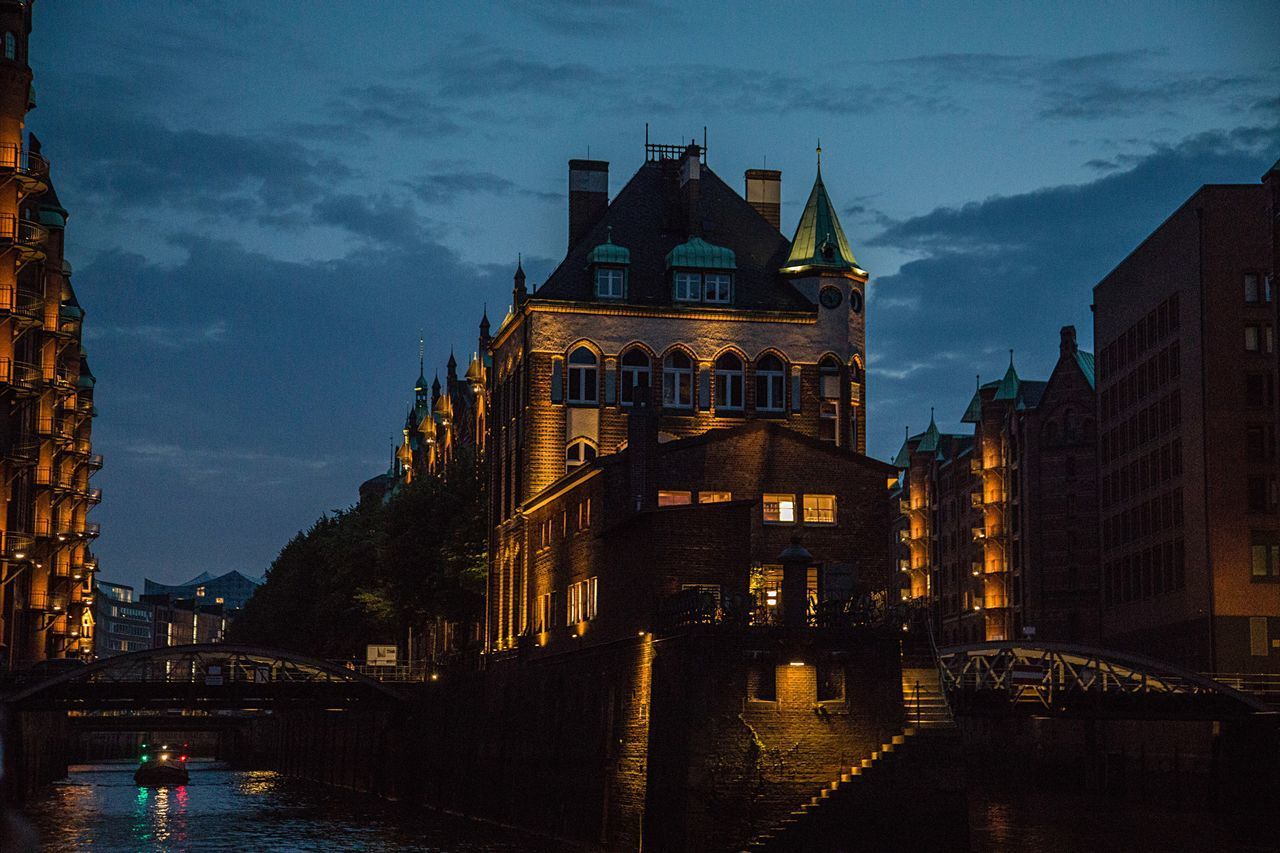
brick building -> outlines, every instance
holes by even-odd
[[[569,163],[569,250],[548,280],[529,294],[522,268],[517,268],[512,308],[489,341],[491,520],[488,647],[505,649],[534,627],[539,605],[529,581],[535,571],[537,532],[528,517],[566,473],[615,451],[626,442],[628,413],[645,394],[659,410],[659,431],[665,441],[764,419],[839,448],[861,453],[865,446],[865,343],[863,296],[868,274],[858,267],[819,174],[791,242],[778,231],[780,172],[754,169],[745,174],[746,199],[734,192],[708,167],[702,146],[646,145],[646,161],[613,201],[609,200],[607,162],[575,159]]]
[[[1206,672],[1275,672],[1280,664],[1280,513],[1277,490],[1276,301],[1273,288],[1280,234],[1280,167],[1277,163],[1258,184],[1206,185],[1196,192],[1094,288],[1094,335],[1099,355],[1101,531],[1104,601],[1102,629],[1105,645],[1145,653]]]
[[[0,31],[4,36],[0,60],[0,397],[0,484],[4,505],[0,523],[0,667],[17,668],[51,657],[87,657],[93,653],[93,576],[97,565],[88,548],[99,527],[86,516],[102,497],[99,489],[90,487],[90,478],[103,462],[91,449],[94,383],[81,339],[84,314],[71,283],[72,268],[63,255],[67,211],[61,206],[50,177],[50,168],[34,135],[24,141],[25,115],[35,106],[27,44],[32,24],[30,2],[0,2]]]
[[[1033,635],[1041,641],[1096,642],[1098,635],[1098,551],[1096,539],[1096,429],[1093,355],[1078,348],[1074,327],[1064,327],[1060,336],[1060,357],[1047,382],[1019,378],[1012,361],[1002,380],[979,385],[961,420],[972,425],[973,433],[941,433],[932,418],[927,431],[908,437],[893,464],[903,473],[892,495],[897,504],[898,563],[906,596],[932,603],[943,643],[998,641]]]
[[[576,468],[523,506],[529,563],[528,575],[514,577],[513,584],[532,605],[528,623],[499,625],[499,633],[530,637],[533,644],[556,652],[575,644],[613,641],[681,621],[738,620],[741,624],[781,625],[789,607],[800,606],[806,626],[835,622],[859,601],[880,605],[891,580],[886,511],[880,497],[894,468],[773,422],[757,420],[660,443],[658,410],[640,403],[630,409],[627,448]],[[797,541],[803,542],[801,574],[794,590],[787,587],[780,555]]]

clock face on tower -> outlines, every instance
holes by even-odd
[[[843,299],[842,293],[838,288],[830,286],[825,286],[820,291],[819,296],[819,300],[822,306],[829,309],[833,309],[839,306]]]
[[[855,288],[850,291],[850,308],[856,313],[861,313],[863,305],[862,294],[858,289]]]

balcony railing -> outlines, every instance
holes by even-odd
[[[988,534],[986,528],[982,526],[976,526],[972,528],[972,537],[974,541],[982,541],[987,539]]]
[[[24,263],[30,261],[43,259],[45,255],[44,247],[48,237],[48,230],[43,226],[30,220],[22,219],[11,214],[0,214],[0,246],[12,248],[18,252],[20,261]]]
[[[898,503],[899,513],[905,515],[910,512],[911,508],[909,500],[903,499],[899,499]]]
[[[34,539],[29,533],[6,531],[0,537],[3,541],[3,551],[5,558],[18,560],[27,559],[34,545]]]
[[[102,488],[93,488],[86,491],[84,494],[85,499],[91,503],[96,504],[101,503],[102,499]]]
[[[28,194],[42,192],[48,189],[49,162],[41,155],[22,148],[15,144],[0,145],[0,172],[12,172],[23,193]]]
[[[11,464],[29,466],[37,463],[39,455],[39,442],[21,439],[13,442],[3,455]]]
[[[88,522],[83,525],[82,535],[89,537],[96,537],[100,535],[100,523],[96,522]]]
[[[27,595],[24,605],[27,609],[58,613],[65,612],[67,601],[64,596],[51,594],[45,591],[33,591]]]
[[[6,384],[17,390],[31,392],[37,392],[42,375],[40,368],[36,365],[5,357],[0,359],[0,384]]]
[[[96,470],[103,468],[103,456],[100,454],[91,454],[86,460],[86,464],[91,468]]]
[[[970,460],[970,471],[974,474],[980,474],[984,471],[982,460],[977,458],[975,458]]]

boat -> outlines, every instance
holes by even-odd
[[[189,777],[187,763],[186,744],[179,750],[166,744],[153,751],[145,742],[142,746],[140,762],[134,776],[137,785],[147,787],[187,784]]]

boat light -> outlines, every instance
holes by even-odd
[[[169,759],[169,753],[161,753],[160,756],[160,760],[164,761]]]

